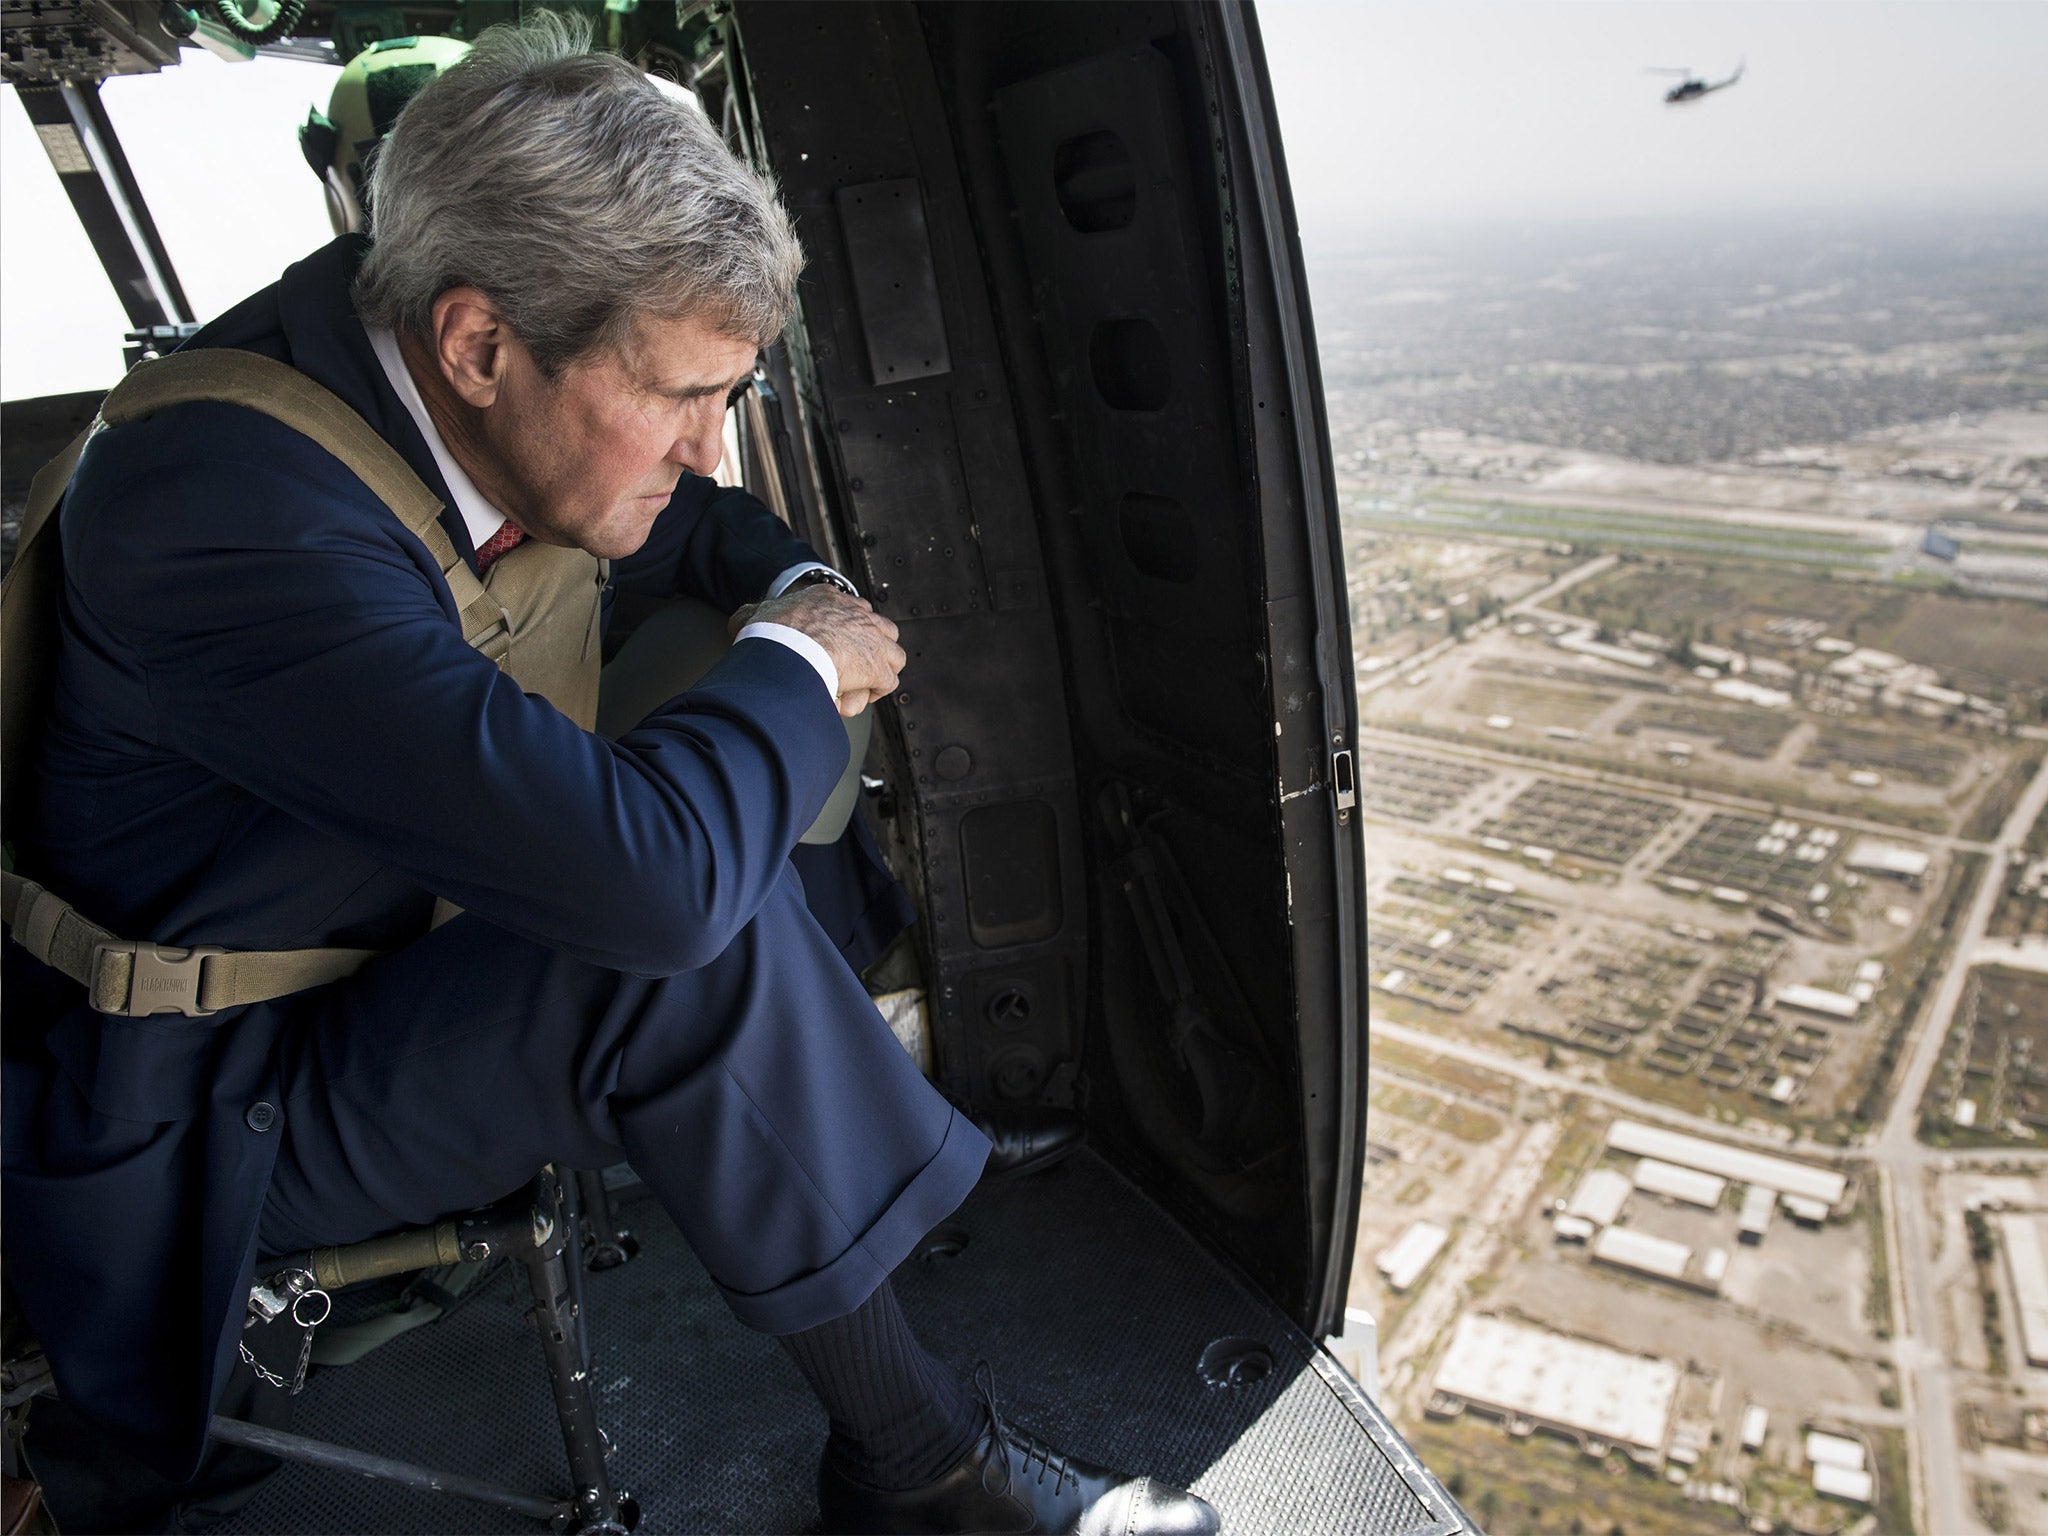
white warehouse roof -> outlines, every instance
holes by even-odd
[[[1634,1177],[1635,1187],[1656,1194],[1666,1195],[1709,1209],[1719,1206],[1727,1181],[1721,1177],[1646,1157],[1639,1160]]]
[[[1594,1257],[1616,1265],[1672,1280],[1683,1279],[1693,1250],[1684,1244],[1619,1227],[1608,1227],[1596,1241],[1591,1250]]]
[[[1631,1191],[1630,1181],[1615,1169],[1597,1168],[1590,1171],[1583,1177],[1570,1198],[1566,1208],[1568,1213],[1597,1223],[1602,1226],[1610,1226],[1618,1217]]]
[[[2009,1278],[2012,1284],[2024,1352],[2029,1365],[2048,1366],[2048,1236],[2041,1216],[2006,1213],[1998,1217]]]
[[[1670,1410],[1680,1382],[1679,1367],[1671,1360],[1627,1354],[1592,1342],[1491,1317],[1468,1314],[1460,1318],[1436,1376],[1434,1389],[1496,1413],[1517,1413],[1545,1425],[1594,1436],[1654,1455],[1663,1450]]]
[[[1868,1471],[1852,1470],[1819,1464],[1813,1468],[1813,1485],[1817,1493],[1853,1502],[1867,1504],[1871,1502],[1874,1490],[1874,1479]]]
[[[1805,985],[1789,985],[1776,992],[1776,1001],[1780,1004],[1845,1020],[1853,1020],[1863,1004],[1856,996]]]
[[[1768,708],[1784,708],[1792,702],[1792,695],[1787,690],[1775,689],[1733,678],[1728,678],[1710,684],[1709,692],[1716,696],[1749,703]]]
[[[1678,1132],[1667,1131],[1635,1121],[1618,1120],[1609,1125],[1607,1147],[1618,1153],[1650,1157],[1718,1175],[1735,1182],[1766,1185],[1782,1193],[1820,1200],[1832,1207],[1840,1203],[1848,1189],[1846,1176],[1820,1168]]]
[[[1809,1431],[1804,1442],[1807,1460],[1815,1467],[1831,1466],[1854,1471],[1864,1470],[1866,1463],[1866,1454],[1863,1445],[1855,1440],[1818,1431]]]
[[[1746,1408],[1742,1422],[1740,1441],[1743,1449],[1753,1451],[1761,1448],[1766,1436],[1769,1419],[1768,1411],[1761,1405],[1751,1404]]]
[[[1926,873],[1931,863],[1931,856],[1925,852],[1864,837],[1851,847],[1844,861],[1851,870],[1908,878],[1918,878]]]
[[[1417,1281],[1443,1249],[1449,1238],[1449,1231],[1438,1224],[1426,1221],[1415,1221],[1400,1238],[1377,1256],[1376,1265],[1395,1292],[1405,1291]]]
[[[1746,1192],[1738,1220],[1739,1230],[1746,1235],[1754,1234],[1759,1240],[1767,1232],[1775,1212],[1778,1192],[1763,1184],[1752,1184]]]

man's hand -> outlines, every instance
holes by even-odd
[[[875,612],[867,600],[822,584],[808,584],[737,611],[728,624],[734,635],[746,624],[756,622],[781,624],[807,635],[827,652],[838,670],[840,690],[836,708],[843,717],[854,717],[872,701],[894,691],[907,657],[897,641],[897,625]]]

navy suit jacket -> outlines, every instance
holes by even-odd
[[[261,950],[324,946],[401,947],[424,933],[437,894],[514,933],[616,971],[666,976],[718,955],[766,897],[846,764],[847,735],[813,668],[792,649],[759,639],[740,642],[700,685],[614,744],[582,731],[465,645],[448,591],[426,549],[336,460],[308,439],[247,408],[197,402],[98,435],[85,452],[60,517],[67,576],[55,703],[28,804],[17,867],[123,937]],[[200,1019],[103,1017],[82,1005],[82,989],[7,945],[5,1262],[68,1397],[176,1476],[195,1464],[216,1389],[232,1364],[264,1192],[278,1140],[244,1123],[244,1109],[266,1092],[290,999]],[[382,372],[348,297],[365,242],[351,236],[322,249],[204,330],[190,345],[243,347],[294,365],[352,405],[448,503],[430,451]],[[613,568],[617,586],[740,606],[812,552],[751,496],[687,475],[641,551]],[[463,519],[451,508],[441,520],[459,551],[472,554]]]

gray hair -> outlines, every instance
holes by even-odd
[[[787,320],[804,255],[771,183],[735,158],[701,110],[663,95],[639,70],[615,55],[591,53],[588,22],[541,12],[482,32],[470,54],[423,88],[403,109],[373,168],[374,243],[355,281],[356,306],[364,321],[423,336],[430,334],[433,301],[453,286],[471,285],[489,295],[546,374],[620,342],[639,314],[703,319],[726,335],[769,343]]]

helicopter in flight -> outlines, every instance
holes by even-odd
[[[1711,82],[1692,74],[1691,68],[1651,68],[1648,72],[1682,75],[1688,77],[1667,91],[1663,99],[1666,105],[1679,105],[1699,100],[1709,94],[1735,85],[1742,78],[1745,62],[1739,62],[1733,73],[1725,79]]]

